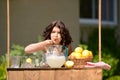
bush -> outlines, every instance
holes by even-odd
[[[120,80],[120,75],[117,75],[110,77],[107,79],[105,80]]]
[[[115,29],[111,28],[102,28],[101,40],[102,56],[102,61],[103,61],[111,65],[112,67],[110,71],[107,71],[103,70],[103,78],[106,79],[112,76],[119,75],[120,75],[120,66],[119,68],[120,64],[120,60],[119,62],[120,56],[119,54],[120,50],[120,46],[116,43],[117,41],[115,37]],[[86,44],[88,45],[88,49],[92,51],[93,51],[94,59],[94,61],[99,61],[98,58],[98,28],[96,28],[96,30],[95,28],[93,32],[89,37],[89,42],[87,43],[83,41],[81,41],[81,44]],[[116,80],[115,78],[114,80]]]
[[[7,62],[7,57],[6,59],[7,56],[6,55],[2,55],[1,57],[0,55],[0,80],[6,80],[6,74]]]
[[[10,55],[11,56],[23,56],[27,54],[24,52],[24,47],[16,44],[14,44],[11,46]]]
[[[115,73],[116,68],[117,70],[117,64],[118,66],[119,59],[118,59],[114,57],[109,54],[104,54],[106,53],[102,52],[103,53],[102,57],[102,61],[104,61],[104,62],[109,64],[110,66],[111,64],[111,70],[108,71],[104,70],[103,71],[103,78],[105,79],[109,78],[109,77],[114,75]],[[93,59],[93,62],[98,62],[98,55],[95,55]]]
[[[41,56],[43,54],[41,52],[37,52],[37,55],[36,53],[32,54],[26,54],[24,51],[24,47],[19,45],[14,44],[11,46],[10,55],[11,56],[22,56],[20,57],[25,56],[33,56],[37,58]],[[5,54],[0,56],[0,80],[6,80],[6,76],[7,62],[7,55],[5,52]]]

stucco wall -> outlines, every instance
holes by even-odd
[[[7,33],[6,30],[7,32],[7,28],[6,25],[7,27],[6,20],[6,0],[0,0],[0,54],[2,54],[6,52],[7,40]]]
[[[118,10],[117,8],[118,12],[118,25],[116,30],[116,34],[117,42],[120,46],[120,14],[119,16],[120,12],[120,5],[118,5]],[[118,0],[118,4],[120,4],[120,0]]]
[[[79,23],[78,21],[79,17],[79,12],[78,10],[79,6],[78,2],[79,0],[45,0],[14,0],[10,0],[10,14],[11,26],[10,24],[11,30],[11,44],[16,43],[14,44],[19,44],[25,46],[31,43],[36,42],[38,41],[38,37],[42,32],[45,27],[51,22],[54,20],[59,19],[63,21],[66,25],[70,31],[70,33],[74,41],[72,45],[74,49],[74,47],[79,43]],[[5,26],[0,26],[0,27],[5,28],[6,26],[5,21],[4,20],[4,24],[0,24]],[[4,46],[4,52],[5,50],[5,44],[2,45],[2,46],[0,45],[0,49],[3,46]],[[6,35],[2,33],[2,37],[3,39]],[[2,43],[7,40],[1,40],[0,44],[1,42]],[[0,22],[2,22],[2,19],[0,19]],[[0,17],[4,18],[3,15]],[[3,4],[2,6],[4,6]],[[1,8],[0,10],[1,12]]]

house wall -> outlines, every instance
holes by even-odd
[[[79,17],[79,6],[78,1],[80,0],[69,0],[71,1],[65,0],[30,0],[10,0],[10,17],[11,37],[10,35],[11,41],[10,40],[12,46],[13,42],[15,44],[17,44],[25,46],[31,43],[37,42],[38,41],[38,37],[42,32],[45,27],[54,20],[59,19],[63,21],[65,23],[69,30],[74,42],[72,44],[73,48],[77,46],[78,46],[80,38],[79,31],[80,33],[79,26],[79,21],[78,23]],[[1,17],[0,22],[1,23],[0,26],[1,30],[0,34],[1,38],[0,45],[1,43],[0,48],[2,53],[6,52],[6,40],[7,42],[6,35],[7,37],[6,32],[6,5],[3,5],[7,3],[6,2],[5,0],[0,0],[0,4],[2,4],[2,6],[0,9],[0,13],[1,11],[3,12],[0,16]]]
[[[92,33],[95,28],[98,28],[98,24],[89,24],[91,25],[87,24],[80,24],[80,38],[82,41],[87,43],[89,40],[89,38],[88,38]],[[120,5],[120,0],[117,0],[118,4],[117,5],[117,24],[115,25],[102,25],[102,28],[114,28],[116,30],[115,33],[115,37],[117,41],[118,45],[120,45],[120,7],[119,3]]]
[[[118,25],[116,31],[116,36],[118,45],[120,45],[120,7],[119,3],[120,5],[120,0],[118,0],[118,10],[117,8],[118,12]]]
[[[6,18],[6,0],[0,0],[0,54],[2,54],[6,52],[7,42],[7,28],[6,25],[7,27]]]

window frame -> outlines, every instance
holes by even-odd
[[[114,1],[113,4],[113,21],[102,21],[102,25],[110,25],[114,26],[117,25],[117,0],[112,0]],[[79,23],[82,24],[90,24],[95,25],[93,24],[98,24],[98,19],[96,19],[90,18],[92,19],[88,18],[79,18]],[[92,1],[93,1],[94,0],[92,0]]]

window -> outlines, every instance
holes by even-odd
[[[97,24],[98,22],[98,0],[80,0],[80,23],[83,24]],[[102,5],[101,9],[102,13],[101,11],[102,17],[102,24],[112,25],[116,25],[117,23],[117,0],[102,0]]]

